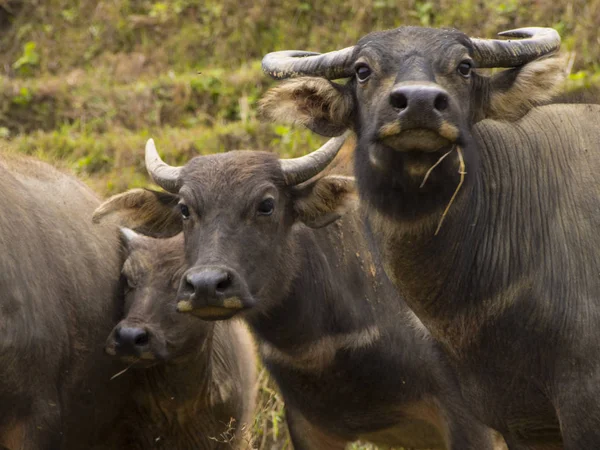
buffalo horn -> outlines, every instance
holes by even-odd
[[[181,168],[179,167],[172,167],[163,162],[156,149],[153,139],[149,139],[146,144],[145,151],[145,162],[146,168],[153,181],[168,192],[177,193],[181,186],[179,179]]]
[[[328,166],[335,157],[343,145],[348,135],[348,131],[341,136],[330,139],[321,147],[317,150],[311,153],[301,157],[290,159],[280,159],[281,168],[284,174],[286,185],[293,186],[301,183],[311,178],[321,172],[324,168]]]
[[[473,44],[474,52],[474,58],[477,62],[477,66],[483,68],[504,67],[502,68],[515,67],[523,65],[545,55],[555,52],[559,49],[561,42],[559,34],[553,28],[527,27],[506,31],[499,33],[500,36],[512,38],[521,38],[517,40],[480,39],[472,38],[471,40]]]
[[[349,77],[353,75],[352,55],[354,47],[348,47],[343,49],[322,54],[318,53],[294,50],[280,51],[269,53],[265,55],[262,61],[262,68],[265,73],[276,79],[294,78],[300,76],[310,76],[323,77],[331,80]]]

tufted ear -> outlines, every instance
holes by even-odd
[[[179,197],[173,194],[145,189],[133,189],[126,192],[113,196],[100,205],[93,213],[93,223],[99,223],[107,217],[114,214],[118,216],[117,222],[121,225],[134,229],[143,234],[162,237],[173,236],[182,230],[181,215],[177,207]]]
[[[331,175],[316,180],[305,183],[294,188],[294,210],[297,216],[298,220],[312,228],[318,228],[326,226],[338,219],[346,212],[355,208],[358,202],[354,178],[345,176]]]
[[[353,98],[344,87],[322,78],[304,77],[287,81],[273,88],[266,93],[260,103],[260,109],[263,116],[273,121],[304,124],[307,128],[323,136],[339,136],[347,129],[351,127],[353,110]]]
[[[484,117],[503,120],[515,120],[520,118],[532,108],[549,102],[563,89],[566,76],[566,62],[564,57],[556,56],[534,61],[523,66],[503,71],[492,76],[490,80],[490,93],[489,100]]]

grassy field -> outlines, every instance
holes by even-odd
[[[555,27],[563,38],[563,51],[570,53],[568,89],[600,84],[600,0],[495,0],[487,1],[359,0],[317,2],[277,0],[240,1],[236,0],[182,0],[162,1],[140,0],[0,0],[0,144],[37,157],[73,171],[104,196],[149,183],[143,164],[143,144],[151,136],[169,164],[183,163],[195,155],[241,148],[272,150],[286,157],[302,154],[322,143],[323,139],[299,128],[260,122],[256,110],[257,101],[272,83],[260,70],[260,58],[268,51],[290,48],[327,51],[350,45],[367,32],[404,25],[455,27],[478,37],[493,37],[498,31],[530,25]],[[261,401],[253,435],[260,449],[282,449],[290,447],[283,420],[283,403],[263,372],[261,386]],[[374,448],[356,445],[355,449]]]

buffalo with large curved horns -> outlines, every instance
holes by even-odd
[[[559,34],[553,28],[527,27],[502,32],[498,35],[509,38],[522,38],[518,40],[505,40],[471,38],[473,57],[479,68],[492,68],[515,67],[520,66],[558,50],[561,42]],[[343,49],[322,54],[318,53],[294,50],[271,52],[263,58],[262,67],[265,72],[276,79],[282,79],[303,76],[317,76],[332,79],[351,77],[354,73],[355,45]]]
[[[301,183],[309,179],[318,174],[333,160],[345,141],[346,135],[330,140],[317,150],[304,156],[288,159],[279,159],[286,185],[293,186]],[[145,161],[147,170],[153,181],[167,191],[176,193],[181,186],[180,173],[183,168],[171,166],[162,161],[156,149],[153,139],[148,139],[145,150]]]

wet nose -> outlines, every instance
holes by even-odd
[[[224,269],[205,269],[203,270],[189,273],[185,276],[186,288],[187,291],[192,291],[197,299],[204,298],[208,300],[221,298],[232,285],[232,276],[230,272]]]
[[[414,86],[404,86],[393,89],[389,97],[390,104],[395,108],[399,110],[400,115],[403,115],[416,112],[430,112],[438,114],[443,112],[448,109],[449,103],[449,97],[447,91],[435,86],[422,86],[416,85]]]
[[[115,329],[115,343],[116,351],[121,354],[131,354],[136,355],[142,352],[148,345],[150,337],[148,331],[142,328],[123,326]]]

